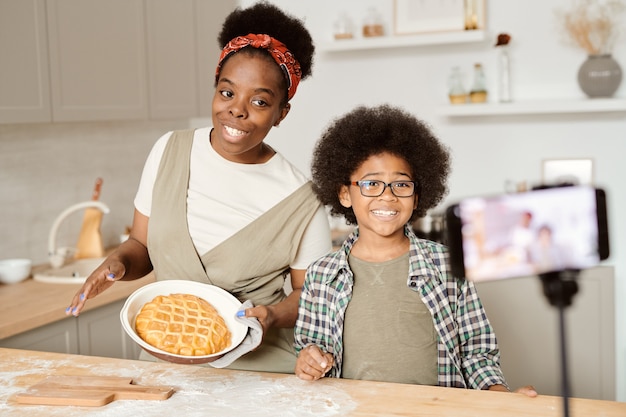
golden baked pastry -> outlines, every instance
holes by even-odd
[[[187,356],[201,356],[213,354],[221,351],[230,346],[231,340],[231,333],[224,320],[213,306],[204,299],[190,294],[171,294],[158,296],[143,306],[136,318],[135,325],[136,332],[144,341],[157,348],[170,353]]]

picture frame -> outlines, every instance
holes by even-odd
[[[394,0],[394,35],[401,35],[453,31],[463,31],[467,29],[485,29],[485,0]]]
[[[593,185],[593,159],[544,159],[542,169],[542,183],[548,185],[567,182],[576,185]]]

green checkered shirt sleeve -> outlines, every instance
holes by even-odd
[[[322,258],[315,262],[308,268],[299,303],[298,316],[294,330],[294,344],[297,354],[305,347],[312,344],[319,346],[323,351],[333,354],[335,360],[331,375],[338,376],[341,370],[342,342],[343,315],[351,293],[351,284],[345,283],[338,271],[342,269],[340,257],[337,252]],[[333,285],[328,285],[327,280],[334,280]]]

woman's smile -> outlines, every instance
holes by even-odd
[[[224,125],[224,129],[225,129],[227,135],[232,137],[234,138],[238,138],[244,135],[246,132],[242,130],[240,130]]]

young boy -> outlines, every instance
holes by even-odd
[[[324,376],[418,384],[509,391],[499,364],[499,352],[495,336],[472,283],[450,275],[447,249],[443,245],[416,237],[409,224],[441,201],[447,191],[447,179],[450,167],[449,154],[425,124],[400,109],[384,105],[372,108],[360,107],[332,123],[316,146],[312,167],[314,190],[333,215],[343,215],[348,223],[358,225],[340,249],[314,262],[308,269],[300,300],[295,332],[295,345],[298,356],[295,372],[301,379],[316,380]],[[537,395],[532,386],[518,390],[530,396]]]

